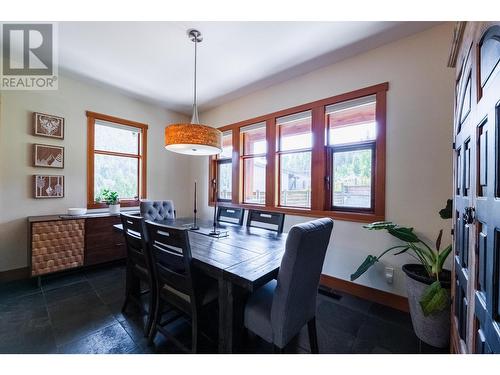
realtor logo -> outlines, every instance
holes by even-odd
[[[32,24],[2,24],[2,46],[1,50],[2,54],[2,62],[0,82],[0,89],[5,90],[52,90],[57,89],[57,71],[55,41],[55,25],[50,23],[36,23]]]

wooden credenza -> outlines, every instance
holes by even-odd
[[[104,263],[126,258],[126,250],[123,236],[112,228],[121,221],[119,215],[105,214],[86,215],[74,218],[62,215],[28,217],[28,241],[29,245],[28,260],[31,277],[39,276],[74,268]]]

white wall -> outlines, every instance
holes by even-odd
[[[388,81],[390,85],[387,98],[387,158],[386,219],[409,226],[415,227],[417,231],[433,243],[440,228],[446,228],[443,244],[450,241],[449,231],[452,223],[440,219],[437,212],[452,195],[452,162],[451,157],[454,72],[446,66],[452,33],[452,23],[447,23],[274,86],[235,100],[203,113],[200,120],[205,123],[221,126],[301,104]],[[395,241],[383,232],[371,232],[363,229],[361,224],[336,220],[333,236],[322,272],[346,280],[368,254],[377,254]],[[406,256],[395,257],[391,255],[359,279],[359,283],[405,296],[404,277],[399,266],[411,260]],[[192,178],[202,182],[207,181],[207,160],[192,160]],[[395,279],[392,285],[387,284],[383,278],[384,264],[395,267]],[[309,219],[303,217],[287,215],[285,231],[295,224]],[[207,206],[200,210],[202,215],[208,216],[212,210]],[[207,193],[204,188],[201,201],[207,202]]]
[[[86,207],[87,162],[87,124],[85,111],[89,110],[149,124],[148,139],[148,199],[173,199],[176,204],[179,216],[189,214],[185,209],[191,205],[191,196],[186,194],[181,185],[190,179],[189,169],[190,163],[189,157],[167,152],[163,146],[163,129],[166,124],[186,119],[184,116],[131,98],[103,88],[60,76],[59,90],[51,92],[5,91],[0,94],[0,271],[24,267],[27,263],[27,216],[63,213],[70,207]],[[36,173],[49,174],[60,174],[65,176],[65,197],[61,199],[32,199],[31,176]],[[31,113],[34,111],[57,115],[65,118],[65,139],[61,141],[49,138],[32,136]],[[65,168],[61,170],[54,170],[32,167],[32,143],[61,145],[65,147]]]

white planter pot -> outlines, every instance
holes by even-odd
[[[120,212],[120,204],[116,204],[114,205],[109,205],[109,212],[112,214],[119,214]]]
[[[408,264],[403,266],[403,270],[406,275],[406,280],[408,299],[411,317],[414,330],[418,338],[429,345],[439,348],[449,347],[450,327],[451,320],[450,317],[450,308],[425,316],[419,302],[425,290],[430,282],[424,282],[417,280],[419,277],[415,275],[415,269],[419,268],[423,269],[423,266],[419,265]],[[448,292],[448,307],[451,303],[449,293],[449,285],[446,285]],[[449,277],[447,281],[442,284],[449,284]]]

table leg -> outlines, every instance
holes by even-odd
[[[240,346],[243,328],[244,316],[244,306],[246,293],[240,288],[228,281],[222,278],[219,282],[219,353],[232,353]]]

